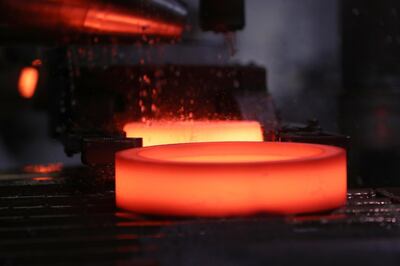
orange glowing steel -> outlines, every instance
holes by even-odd
[[[84,27],[105,32],[117,33],[142,34],[173,36],[177,36],[181,35],[184,27],[176,25],[173,24],[160,22],[153,20],[137,16],[129,15],[117,12],[106,10],[106,11],[95,9],[90,9],[87,14],[84,23]]]
[[[5,6],[10,12],[14,12],[19,25],[26,24],[43,29],[62,29],[85,32],[95,31],[102,34],[108,34],[113,33],[127,35],[156,35],[172,37],[177,37],[181,35],[183,31],[183,26],[178,22],[165,21],[147,16],[125,7],[128,3],[115,4],[109,3],[102,3],[105,1],[81,0],[48,0],[32,1],[24,0],[25,1],[5,0]]]
[[[343,149],[331,146],[296,143],[260,142],[217,142],[213,143],[199,143],[166,145],[126,150],[116,154],[116,202],[119,207],[136,212],[163,215],[192,216],[219,216],[246,215],[263,212],[286,214],[315,212],[334,208],[344,205],[346,201],[346,154]]]
[[[143,146],[148,146],[179,143],[206,142],[229,141],[263,141],[263,135],[261,126],[258,122],[252,121],[151,121],[146,123],[138,122],[129,123],[125,125],[124,130],[128,137],[138,137],[143,138]]]
[[[39,73],[37,69],[33,67],[26,67],[21,70],[21,72],[19,78],[18,86],[18,90],[21,97],[26,98],[32,98],[35,92],[39,78]]]

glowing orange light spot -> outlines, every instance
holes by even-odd
[[[19,94],[24,98],[32,98],[35,92],[39,78],[39,73],[37,69],[33,67],[26,67],[22,69],[22,70],[19,77],[18,88]]]
[[[136,212],[166,215],[189,216],[217,216],[246,215],[263,212],[286,214],[315,212],[335,208],[345,204],[347,191],[346,162],[346,154],[343,149],[330,146],[296,143],[260,142],[217,142],[213,143],[198,143],[154,146],[118,152],[116,156],[116,202],[119,207]]]
[[[53,163],[55,164],[41,165],[28,165],[24,167],[24,171],[28,173],[36,173],[45,174],[49,173],[58,172],[62,170],[63,164],[61,163]]]
[[[263,141],[263,135],[261,126],[258,122],[252,121],[149,121],[147,122],[135,122],[126,124],[124,130],[128,137],[138,137],[143,138],[143,146],[148,146],[179,143],[206,142],[229,141]]]

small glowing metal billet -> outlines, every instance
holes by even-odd
[[[281,214],[289,214],[315,212],[336,208],[345,204],[347,191],[346,156],[345,150],[332,146],[297,143],[265,142],[216,142],[212,143],[199,143],[164,145],[127,150],[116,153],[116,204],[121,208],[136,212],[159,215],[216,217],[242,215],[248,215],[265,212]]]
[[[211,120],[207,121],[149,121],[144,123],[140,122],[132,122],[125,125],[124,130],[128,137],[137,138],[143,138],[143,146],[150,146],[168,144],[202,142],[240,141],[263,141],[263,133],[260,123],[256,121],[236,121],[232,120],[226,121]]]

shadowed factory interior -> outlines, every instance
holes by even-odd
[[[0,0],[0,265],[294,265],[378,265],[398,265],[400,256],[400,107],[400,6],[400,2],[392,0],[16,0]]]

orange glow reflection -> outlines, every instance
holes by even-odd
[[[136,212],[163,215],[192,216],[218,216],[247,215],[262,212],[268,212],[282,214],[307,213],[331,209],[345,204],[347,191],[346,154],[343,149],[331,146],[295,143],[261,142],[217,142],[213,143],[198,143],[166,145],[126,150],[116,154],[116,202],[119,207]]]
[[[148,146],[179,143],[208,142],[227,141],[263,141],[263,135],[261,126],[258,122],[252,121],[151,121],[146,123],[138,122],[133,122],[125,125],[124,130],[128,137],[136,137],[143,138],[143,146]]]
[[[19,78],[18,85],[18,89],[20,96],[27,99],[32,98],[36,90],[39,78],[39,72],[36,68],[32,67],[26,67],[21,70],[21,72]]]
[[[31,180],[38,181],[42,181],[40,182],[46,181],[50,181],[54,179],[52,177],[48,177],[42,176],[44,177],[36,177]]]

